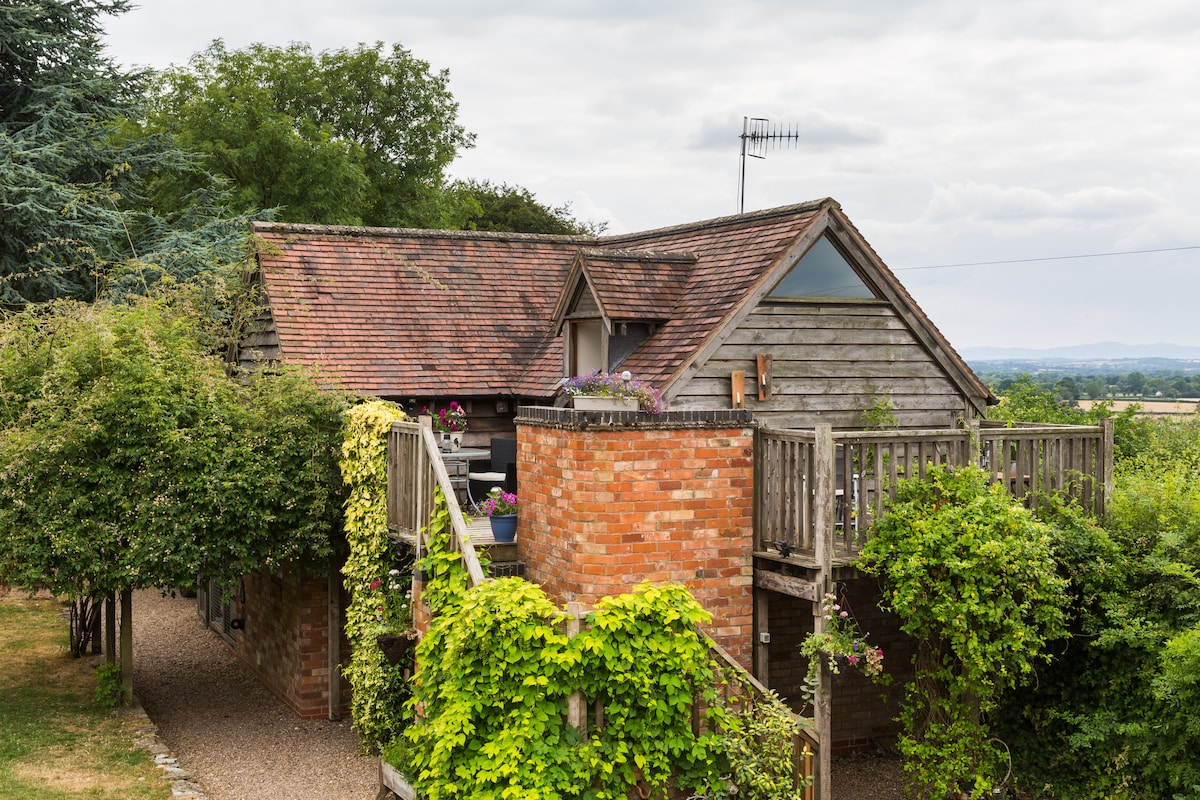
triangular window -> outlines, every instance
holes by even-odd
[[[795,298],[831,298],[876,299],[876,296],[828,238],[822,236],[775,288],[768,297],[776,299]]]

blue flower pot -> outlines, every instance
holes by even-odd
[[[492,532],[495,542],[509,543],[515,541],[517,522],[517,514],[509,514],[507,515],[494,515],[489,518]]]

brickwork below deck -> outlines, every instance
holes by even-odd
[[[650,415],[627,412],[582,412],[568,409],[524,408],[517,421],[519,480],[522,501],[517,540],[528,578],[538,583],[558,602],[579,601],[589,607],[602,597],[627,592],[644,582],[684,584],[714,617],[710,635],[749,669],[753,628],[752,549],[754,428],[746,412],[687,412]]]

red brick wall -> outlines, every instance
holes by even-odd
[[[714,617],[710,635],[749,668],[753,627],[752,576],[753,452],[754,431],[744,419],[713,415],[713,425],[698,424],[698,414],[664,415],[643,426],[636,422],[616,427],[574,426],[580,412],[556,409],[554,420],[518,418],[518,473],[520,504],[517,541],[528,579],[538,583],[558,602],[578,601],[590,606],[603,596],[627,592],[643,581],[684,584]]]
[[[258,675],[265,685],[300,717],[312,719],[329,717],[329,594],[327,577],[324,573],[308,574],[290,564],[276,573],[264,573],[246,576],[244,580],[245,601],[241,608],[246,627],[238,633],[234,650],[238,657]],[[347,682],[339,676],[341,683],[341,704],[337,714],[348,713],[350,692]],[[339,627],[341,662],[348,663],[349,647],[344,639],[344,621]],[[345,609],[345,597],[339,597],[339,608]]]

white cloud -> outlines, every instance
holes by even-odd
[[[112,52],[124,63],[179,64],[220,35],[230,47],[306,40],[319,50],[381,40],[401,43],[436,69],[447,68],[463,124],[478,135],[477,146],[454,162],[454,175],[517,183],[552,205],[572,201],[579,217],[608,220],[616,233],[729,214],[737,208],[738,140],[743,116],[762,116],[800,131],[800,142],[747,165],[746,206],[752,209],[828,196],[838,199],[888,264],[906,266],[1200,244],[1194,221],[1200,214],[1200,108],[1192,99],[1200,78],[1200,7],[1189,0],[1010,0],[862,0],[852,3],[798,3],[793,0],[571,0],[420,2],[413,0],[346,0],[334,5],[314,0],[154,0],[107,25]],[[1180,305],[1200,289],[1200,255],[1183,255],[1168,292],[1150,280],[1127,286],[1130,272],[1165,270],[1159,262],[1135,261],[1121,266],[1067,261],[1028,270],[900,273],[923,306],[957,345],[989,344],[988,336],[1074,342],[1138,335],[1140,341],[1200,342],[1200,322]]]
[[[1020,186],[1006,187],[969,181],[936,186],[922,221],[937,225],[961,224],[966,222],[999,228],[1035,224],[1041,227],[1086,224],[1116,220],[1139,220],[1153,215],[1168,205],[1163,198],[1143,188],[1121,189],[1107,186],[1093,187],[1057,194],[1041,189]]]

